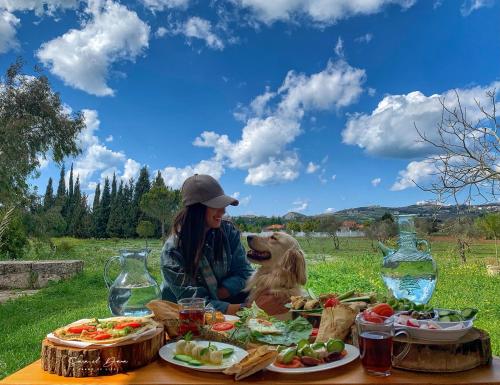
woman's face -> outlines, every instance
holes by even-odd
[[[225,213],[225,208],[220,208],[218,209],[207,207],[205,217],[205,223],[208,228],[219,228],[221,225],[222,218]]]

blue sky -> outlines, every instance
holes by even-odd
[[[87,193],[92,194],[96,183],[115,172],[124,179],[136,176],[140,167],[147,164],[152,174],[160,170],[168,185],[177,188],[185,178],[195,172],[211,174],[220,180],[226,192],[240,198],[241,206],[229,209],[229,214],[283,214],[291,210],[312,214],[366,205],[401,206],[434,198],[414,186],[413,181],[428,183],[433,170],[426,158],[435,154],[432,149],[417,141],[414,123],[428,135],[435,135],[440,113],[439,96],[453,104],[453,92],[457,89],[471,112],[475,98],[483,99],[486,91],[500,86],[500,2],[489,0],[330,0],[289,0],[273,1],[251,0],[142,0],[132,1],[102,0],[0,0],[0,60],[4,70],[20,54],[25,60],[27,73],[38,63],[71,111],[84,111],[88,127],[78,138],[84,153],[66,162],[68,168],[72,161]],[[42,161],[41,176],[32,182],[43,192],[49,177],[58,178],[58,167],[51,161]]]

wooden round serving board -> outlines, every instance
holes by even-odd
[[[43,370],[62,376],[69,377],[89,377],[114,374],[141,367],[148,364],[156,359],[160,348],[165,344],[164,328],[158,327],[153,335],[123,345],[108,347],[100,347],[78,348],[58,345],[47,339],[42,340],[41,363]]]
[[[492,354],[489,334],[480,329],[472,328],[469,332],[458,341],[444,342],[437,342],[421,340],[410,340],[411,347],[405,358],[394,366],[398,368],[415,371],[434,372],[457,372],[467,370],[490,363],[492,359]],[[401,352],[405,344],[405,338],[394,338],[394,354]]]

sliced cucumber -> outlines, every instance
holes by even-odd
[[[230,356],[234,353],[234,349],[232,348],[224,348],[226,349],[222,349],[221,351],[223,354],[223,358],[226,358]]]
[[[452,313],[454,314],[450,314],[449,317],[452,323],[453,322],[458,322],[463,321],[463,317],[459,314],[457,313]]]
[[[345,345],[343,341],[338,339],[329,339],[326,345],[328,353],[339,353],[343,351],[345,347]]]
[[[188,365],[197,366],[202,366],[203,364],[204,363],[200,361],[195,359],[192,359],[186,363],[190,364]]]
[[[450,316],[446,315],[442,316],[440,316],[439,319],[440,322],[452,322]]]
[[[467,320],[474,318],[474,316],[478,313],[478,309],[472,308],[465,308],[467,309],[463,309],[461,312],[462,317]]]
[[[177,354],[172,357],[176,360],[177,360],[188,363],[194,359],[190,356],[182,354]]]
[[[441,310],[438,310],[438,313],[439,317],[446,316],[448,316],[453,313],[452,312],[448,310],[443,309],[439,309]]]

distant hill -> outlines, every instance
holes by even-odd
[[[421,217],[432,217],[441,220],[445,220],[456,216],[458,212],[456,205],[445,206],[441,206],[434,204],[420,204],[401,207],[395,207],[373,206],[353,208],[338,211],[333,214],[334,215],[344,220],[355,220],[359,222],[366,220],[379,218],[388,212],[393,215],[402,214],[415,214]],[[478,216],[486,212],[500,212],[500,204],[494,203],[490,204],[469,206],[460,206],[460,210],[468,216]],[[332,215],[332,212],[313,216],[317,218],[328,215]]]
[[[305,219],[307,216],[303,214],[296,212],[289,212],[282,217],[285,220],[289,221],[294,220],[298,220]]]

